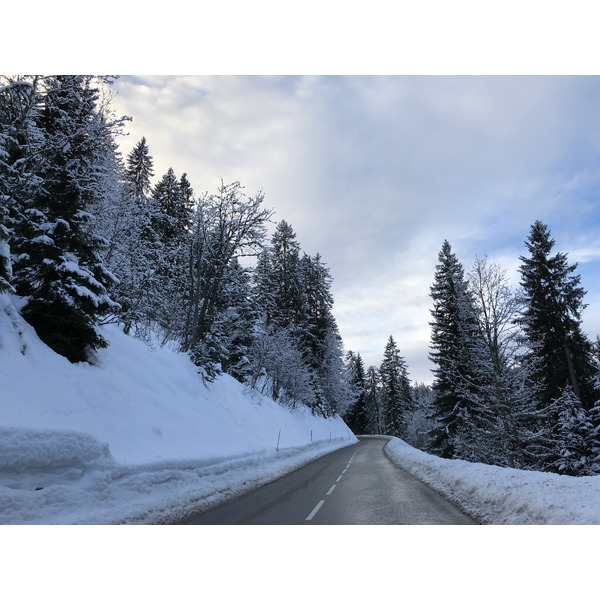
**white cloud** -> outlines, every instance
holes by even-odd
[[[196,192],[214,190],[220,179],[241,181],[248,193],[264,190],[266,206],[276,208],[275,218],[291,222],[302,248],[311,255],[319,251],[334,277],[335,311],[347,349],[382,350],[390,333],[405,353],[415,379],[431,379],[427,362],[429,292],[438,252],[444,239],[449,240],[466,269],[478,253],[505,258],[514,272],[531,224],[537,218],[549,224],[560,248],[591,248],[598,232],[596,172],[600,157],[600,113],[595,106],[600,84],[599,78],[543,77],[145,77],[120,79],[118,109],[133,116],[130,138],[122,145],[125,154],[143,135],[147,137],[159,178],[171,165],[178,174],[186,171]]]

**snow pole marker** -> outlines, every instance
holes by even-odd
[[[279,430],[278,439],[276,449],[276,451],[279,451],[279,447],[280,439],[281,430]]]

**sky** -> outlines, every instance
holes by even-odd
[[[547,224],[556,242],[555,250],[568,253],[570,263],[577,262],[588,305],[583,318],[584,329],[593,340],[600,331],[600,284],[596,283],[600,256],[600,110],[600,79],[596,76],[430,76],[328,75],[314,76],[268,75],[158,76],[121,76],[113,86],[116,113],[133,117],[119,143],[124,157],[144,135],[154,160],[156,182],[171,166],[179,177],[185,171],[197,195],[215,191],[220,182],[240,181],[249,197],[261,191],[265,194],[264,207],[275,209],[274,222],[290,222],[304,253],[321,255],[333,278],[334,312],[346,349],[361,353],[366,365],[379,365],[387,339],[392,335],[407,363],[412,381],[432,382],[429,353],[431,299],[429,295],[440,248],[446,238],[467,272],[477,256],[486,255],[506,269],[513,285],[519,285],[518,267],[532,223],[538,219]]]

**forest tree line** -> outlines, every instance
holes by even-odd
[[[310,256],[301,250],[292,226],[284,221],[277,223],[271,239],[267,239],[267,224],[272,223],[273,211],[263,208],[264,194],[247,195],[239,182],[223,183],[212,193],[195,194],[186,173],[177,176],[171,167],[153,185],[154,161],[145,137],[140,140],[124,160],[120,155],[116,140],[128,118],[115,116],[109,103],[110,78],[86,76],[24,76],[2,79],[0,95],[0,292],[9,291],[21,298],[21,315],[33,326],[42,341],[72,362],[93,361],[93,351],[106,346],[100,325],[117,321],[128,334],[187,353],[205,379],[210,381],[223,372],[288,406],[306,405],[317,414],[329,416],[342,411],[349,399],[345,378],[342,342],[332,311],[331,276],[320,255]],[[243,266],[244,257],[254,257],[256,268]]]
[[[391,335],[386,346],[381,367],[365,370],[361,355],[349,354],[351,378],[357,397],[346,418],[357,433],[394,435],[421,449],[443,457],[517,468],[547,471],[576,476],[600,474],[600,343],[590,341],[583,331],[581,317],[585,292],[575,271],[578,264],[569,265],[567,254],[553,251],[555,242],[547,225],[536,220],[525,243],[528,253],[521,257],[519,290],[511,290],[506,270],[486,257],[477,258],[467,274],[447,241],[443,242],[429,295],[432,300],[430,357],[434,379],[431,387],[410,384],[405,360]]]

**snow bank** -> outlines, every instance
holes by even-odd
[[[110,458],[108,444],[100,442],[89,435],[77,432],[43,431],[0,427],[0,470],[13,469],[17,471],[25,471],[29,469],[48,467],[54,468],[75,467],[83,467],[101,463]]]
[[[385,447],[385,453],[396,464],[409,472],[439,492],[475,519],[484,524],[600,524],[600,476],[577,477],[499,467],[457,460],[449,460],[429,455],[410,446],[398,438],[390,438],[390,442]]]
[[[142,523],[171,522],[275,478],[319,456],[358,441],[339,417],[326,419],[314,416],[306,408],[291,411],[267,398],[248,394],[242,385],[227,375],[206,386],[187,357],[164,348],[149,349],[141,340],[124,335],[115,324],[101,329],[110,346],[97,352],[92,364],[72,364],[46,347],[19,314],[13,295],[0,294],[0,523]]]

